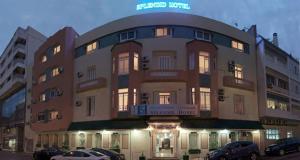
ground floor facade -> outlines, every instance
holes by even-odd
[[[0,146],[3,150],[10,151],[15,151],[22,152],[23,150],[24,132],[24,125],[21,124],[13,127],[0,127],[1,134],[0,135]]]

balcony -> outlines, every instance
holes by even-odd
[[[286,89],[284,89],[275,85],[269,84],[267,84],[267,91],[269,91],[281,94],[286,95],[290,94],[288,93],[290,92]]]
[[[162,115],[166,116],[170,115],[185,116],[195,116],[198,114],[197,105],[193,105],[185,104],[182,105],[178,104],[143,104],[141,105],[131,106],[131,114],[137,116],[162,116]]]
[[[107,86],[107,83],[106,79],[101,77],[102,78],[100,78],[93,80],[86,81],[82,82],[77,85],[77,92],[82,92],[90,90],[99,88],[103,88]]]
[[[235,78],[234,76],[224,76],[223,79],[223,85],[227,87],[230,87],[242,89],[246,90],[253,91],[255,90],[254,83],[254,82],[248,80]]]
[[[7,82],[5,83],[3,87],[0,91],[0,99],[4,98],[10,95],[20,88],[24,86],[25,84],[25,75],[23,74],[14,73],[11,77],[11,79]]]
[[[187,77],[186,79],[187,75],[186,72],[182,70],[152,70],[148,71],[145,71],[144,76],[144,81],[147,82],[179,82],[186,81]]]

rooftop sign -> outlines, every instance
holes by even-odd
[[[166,8],[175,9],[190,10],[191,8],[188,2],[188,0],[138,0],[138,3],[136,7],[136,10],[142,10],[153,9],[157,9],[162,8],[160,9]]]

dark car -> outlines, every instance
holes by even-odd
[[[117,152],[110,150],[108,150],[100,148],[94,148],[90,149],[101,153],[105,155],[110,157],[111,160],[125,160],[125,158],[124,154],[121,154]]]
[[[53,156],[59,155],[63,155],[65,152],[56,148],[45,148],[47,149],[43,149],[39,151],[35,151],[33,154],[33,159],[36,160],[51,160],[49,159]]]
[[[209,152],[208,157],[209,160],[226,160],[243,159],[257,160],[259,156],[259,150],[257,145],[252,142],[248,141],[235,141],[237,142],[232,142],[225,145],[225,146],[213,151]]]
[[[300,152],[300,140],[296,138],[284,138],[286,139],[281,139],[277,140],[275,144],[269,145],[269,146],[265,148],[265,154],[268,155],[279,155],[281,156],[287,154],[285,153],[293,152],[297,151]]]

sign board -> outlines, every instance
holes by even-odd
[[[189,3],[188,4],[189,0],[138,0],[138,4],[136,5],[136,9],[137,11],[153,9],[162,9],[167,8],[172,9],[189,10],[191,9],[191,7]]]

